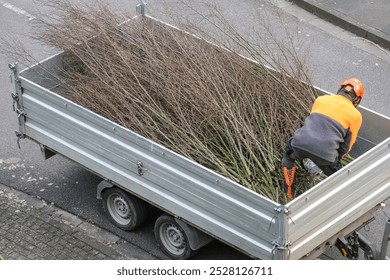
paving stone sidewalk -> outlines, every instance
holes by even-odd
[[[385,48],[390,49],[390,0],[305,0],[289,0],[298,6],[309,11],[310,12],[344,29],[354,33]]]
[[[142,250],[126,242],[118,237],[56,207],[43,201],[0,184],[0,259],[11,260],[115,260],[138,259],[154,259],[154,257],[146,253]]]

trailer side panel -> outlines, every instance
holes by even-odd
[[[279,224],[276,218],[278,204],[255,193],[246,188],[227,179],[165,148],[74,103],[23,77],[24,76],[33,76],[36,65],[21,74],[20,80],[23,91],[22,97],[25,120],[23,124],[25,136],[38,142],[82,165],[93,172],[162,209],[186,221],[211,235],[256,258],[268,259],[272,258],[273,242],[279,238]],[[57,63],[58,59],[54,57],[53,61]],[[41,77],[39,81],[48,80]]]

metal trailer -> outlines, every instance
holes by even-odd
[[[256,259],[315,259],[331,246],[337,246],[343,255],[353,259],[358,257],[358,248],[362,248],[367,259],[385,258],[389,236],[389,222],[387,222],[380,254],[357,230],[373,218],[374,214],[390,196],[390,118],[359,106],[364,120],[354,152],[358,157],[344,168],[285,205],[279,204],[232,181],[85,108],[53,92],[58,83],[57,73],[63,66],[64,53],[59,53],[18,73],[17,64],[10,66],[14,74],[15,92],[12,96],[14,100],[14,108],[19,118],[19,128],[16,133],[18,140],[28,138],[39,144],[46,159],[58,153],[78,163],[103,179],[97,188],[98,198],[102,198],[104,207],[109,218],[116,226],[126,230],[133,230],[145,220],[147,204],[155,205],[166,213],[157,219],[154,230],[157,241],[162,250],[172,259],[185,259],[215,238]],[[143,17],[153,21],[157,20],[145,15],[143,4],[140,8]],[[331,94],[316,87],[320,94]]]

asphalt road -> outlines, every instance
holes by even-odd
[[[158,215],[158,211],[150,217],[150,222],[141,228],[131,233],[121,231],[110,224],[106,218],[100,201],[96,200],[96,186],[101,179],[76,164],[60,156],[53,157],[45,161],[42,157],[38,145],[30,141],[21,141],[21,149],[18,148],[14,131],[18,128],[16,115],[12,110],[11,92],[13,92],[13,86],[10,82],[8,64],[15,62],[15,58],[8,54],[0,53],[0,183],[39,197],[111,231],[159,258],[166,258],[156,247],[152,229],[154,217]],[[390,117],[390,96],[388,92],[390,85],[390,57],[389,52],[325,22],[285,1],[273,1],[281,8],[281,16],[277,16],[274,7],[266,3],[268,1],[249,0],[243,1],[233,0],[231,1],[218,1],[228,17],[244,31],[261,24],[255,20],[259,15],[269,23],[277,22],[281,17],[288,27],[296,30],[298,35],[303,42],[302,50],[305,54],[310,71],[311,70],[314,84],[326,90],[335,91],[342,80],[351,76],[360,77],[364,82],[367,96],[361,105]],[[30,36],[36,19],[45,14],[50,13],[51,9],[35,2],[22,0],[0,1],[0,38],[16,46],[15,39],[19,40],[37,60],[43,59],[58,52],[36,42]],[[196,258],[203,259],[245,259],[249,257],[219,242],[213,242],[202,249]],[[368,234],[375,245],[380,243],[383,230],[384,215],[380,211]],[[122,11],[126,9],[132,11],[139,1],[133,0],[107,1],[114,9]],[[176,8],[174,0],[164,4],[160,1],[150,0],[148,4],[151,11],[164,5],[171,11],[182,14],[189,11]],[[330,253],[331,258],[338,258],[338,254]]]

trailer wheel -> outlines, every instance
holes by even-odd
[[[103,206],[106,213],[109,219],[112,223],[118,227],[123,230],[130,231],[134,229],[140,225],[145,221],[147,214],[147,210],[146,203],[140,199],[134,196],[119,188],[111,188],[104,191],[102,195],[103,201]]]
[[[164,253],[172,259],[177,260],[182,260],[190,258],[195,252],[195,251],[191,249],[187,234],[183,229],[176,221],[171,215],[164,214],[156,220],[154,228],[154,232],[158,245]]]

